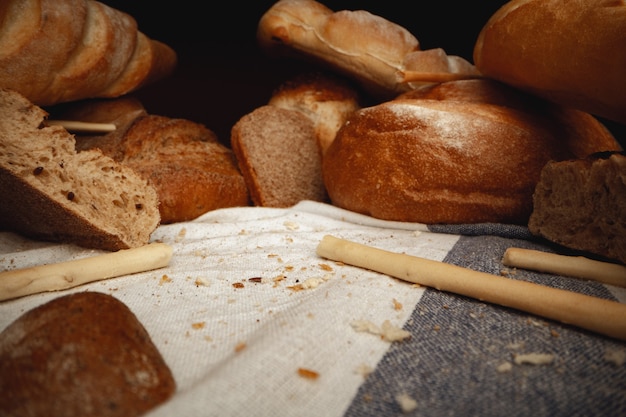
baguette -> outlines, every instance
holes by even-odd
[[[76,152],[74,135],[69,134],[62,126],[45,126],[46,111],[28,101],[24,96],[12,90],[0,89],[0,193],[3,199],[0,208],[0,229],[13,231],[35,239],[77,244],[86,247],[105,250],[127,249],[147,244],[152,233],[160,223],[157,191],[133,170],[116,162],[98,150]]]
[[[475,46],[473,56],[476,67],[483,74],[563,105],[576,108],[626,125],[626,84],[624,77],[626,70],[626,2],[610,0],[513,0],[501,7],[488,21],[479,34]]]
[[[133,91],[149,83],[168,76],[176,67],[177,57],[175,51],[165,44],[149,38],[138,30],[137,24],[132,16],[94,0],[5,0],[0,5],[0,88],[9,88],[19,92],[36,105],[45,106],[88,98],[103,97],[116,97]]]

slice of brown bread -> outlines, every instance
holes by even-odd
[[[313,123],[310,118],[298,111],[285,109],[269,105],[265,105],[257,108],[239,119],[231,130],[231,146],[235,154],[253,203],[258,206],[275,207],[289,207],[303,200],[328,201],[321,174],[321,160]]]
[[[59,126],[46,127],[44,123],[47,113],[27,100],[23,95],[8,89],[0,89],[0,193],[2,200],[0,207],[0,229],[13,231],[35,239],[72,243],[86,247],[107,250],[117,250],[140,246],[149,242],[149,238],[160,222],[157,192],[133,170],[116,162],[98,150],[75,152],[75,137]]]
[[[626,264],[626,155],[622,152],[608,152],[591,155],[587,158],[548,163],[543,169],[533,196],[533,211],[529,220],[529,230],[534,234],[568,248],[587,252],[607,258],[616,260]]]

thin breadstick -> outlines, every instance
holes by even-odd
[[[75,133],[108,133],[116,130],[116,125],[111,123],[98,123],[77,121],[63,120],[47,120],[47,125],[55,125],[64,127],[67,131]]]
[[[160,268],[168,265],[173,253],[173,247],[163,243],[154,243],[135,248],[118,251],[92,257],[58,263],[2,272],[0,274],[0,301],[11,299],[42,292],[62,290],[71,288],[91,282]]]
[[[572,325],[621,340],[626,340],[626,305],[618,302],[599,298],[528,282],[516,280],[409,255],[390,252],[326,235],[317,246],[317,254],[322,257],[382,273],[410,282],[512,308]]]
[[[443,82],[482,78],[483,76],[458,73],[441,72],[437,73],[430,72],[408,71],[401,71],[400,75],[402,83],[419,82]]]
[[[505,266],[521,268],[578,278],[595,280],[604,283],[622,287],[626,287],[626,266],[594,260],[581,256],[569,256],[554,254],[536,250],[517,248],[508,248],[503,256],[502,262]]]

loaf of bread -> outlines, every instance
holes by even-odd
[[[94,292],[83,292],[60,297],[26,312],[7,327],[0,336],[0,415],[16,417],[85,417],[130,417],[142,415],[170,398],[176,389],[176,383],[170,370],[145,328],[129,308],[119,300],[107,294]]]
[[[94,97],[115,97],[123,95],[170,74],[177,64],[177,56],[174,50],[165,44],[149,38],[138,30],[137,23],[132,16],[94,0],[3,0],[0,5],[0,88],[10,88],[19,92],[36,105],[42,106]]]
[[[560,161],[552,161],[545,165],[533,196],[534,207],[528,223],[529,232],[567,248],[590,253],[626,264],[626,155],[622,152],[606,152],[579,159]]]
[[[148,243],[152,233],[160,223],[158,196],[154,188],[131,168],[118,163],[98,150],[75,152],[75,138],[60,126],[45,127],[46,112],[15,91],[0,88],[0,129],[2,136],[0,143],[0,193],[2,197],[0,208],[0,229],[16,232],[37,239],[71,243],[87,247],[108,250],[117,250],[141,246]]]
[[[248,191],[232,150],[221,144],[213,131],[201,124],[190,120],[149,114],[138,100],[129,96],[116,99],[97,99],[71,103],[61,106],[58,114],[59,118],[97,123],[113,123],[116,127],[115,131],[105,134],[76,134],[76,148],[80,151],[97,148],[121,164],[130,167],[156,189],[159,199],[159,210],[162,224],[166,224],[191,220],[209,211],[221,208],[249,205]]]
[[[421,51],[419,41],[405,28],[364,10],[348,10],[334,11],[314,0],[279,0],[261,16],[257,30],[258,45],[270,55],[292,56],[305,59],[336,71],[358,82],[367,91],[379,99],[388,99],[419,85],[450,79],[474,78],[479,75],[475,67],[463,58],[447,55],[442,48]]]
[[[477,38],[473,56],[475,65],[482,74],[533,93],[566,106],[577,108],[626,125],[626,83],[623,78],[626,73],[626,2],[610,0],[512,0],[500,8],[488,21]]]
[[[582,157],[594,151],[621,149],[619,144],[606,128],[593,117],[577,110],[568,110],[528,95],[500,83],[484,79],[455,81],[434,86],[426,86],[393,100],[356,111],[338,132],[323,159],[323,179],[332,203],[342,208],[388,220],[428,223],[478,223],[485,222],[527,224],[532,208],[532,195],[543,167],[548,161]]]
[[[356,88],[346,80],[327,73],[313,72],[297,75],[281,84],[273,93],[269,100],[268,104],[282,108],[301,112],[312,120],[320,153],[323,155],[330,144],[334,140],[336,133],[352,113],[361,107],[359,94]]]
[[[321,174],[321,156],[319,150],[313,121],[301,112],[270,105],[264,105],[243,116],[236,122],[231,131],[231,147],[235,154],[242,174],[245,180],[253,204],[257,206],[274,207],[289,207],[302,200],[327,201],[327,197]]]

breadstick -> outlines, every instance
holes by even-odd
[[[505,266],[515,267],[556,274],[578,278],[595,280],[600,282],[617,286],[626,287],[626,266],[604,262],[594,260],[580,256],[568,256],[527,249],[517,248],[510,248],[505,251],[502,261]]]
[[[42,292],[62,290],[82,285],[91,282],[161,268],[168,264],[172,256],[173,250],[171,246],[161,243],[154,243],[135,248],[127,249],[87,258],[3,272],[0,273],[0,301],[11,299]]]
[[[75,133],[108,133],[116,130],[116,125],[111,123],[104,123],[84,122],[80,121],[60,120],[48,120],[45,122],[49,125],[55,125],[64,127],[67,131]]]
[[[523,281],[506,278],[453,265],[408,255],[390,252],[326,235],[317,246],[317,254],[322,257],[386,274],[396,278],[441,290],[520,310],[575,326],[618,339],[626,340],[626,304]]]

